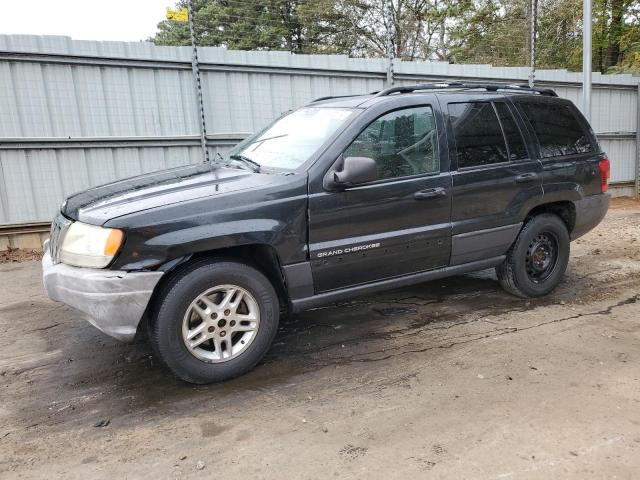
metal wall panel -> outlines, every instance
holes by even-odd
[[[13,224],[41,222],[50,220],[64,198],[78,191],[97,185],[140,174],[187,164],[194,164],[203,161],[199,145],[185,147],[90,148],[60,149],[52,149],[0,150],[0,216],[4,224]],[[223,154],[230,146],[212,147],[212,153],[219,151]]]
[[[67,37],[0,35],[0,225],[48,221],[63,198],[76,191],[136,174],[200,161],[198,109],[191,70],[190,47],[157,47],[147,43],[75,41]],[[284,52],[247,52],[208,47],[200,49],[202,80],[207,125],[212,153],[229,149],[234,142],[285,112],[321,96],[354,94],[381,90],[387,77],[385,59],[351,59],[341,55],[294,55]],[[612,181],[621,182],[635,180],[638,78],[627,75],[594,75],[592,124],[596,132],[608,134],[600,141],[612,160]],[[528,69],[520,67],[494,67],[487,65],[452,65],[442,62],[396,62],[394,68],[398,85],[440,80],[485,80],[526,83]],[[537,80],[579,105],[581,74],[562,70],[537,71]]]
[[[635,159],[636,147],[635,139],[613,140],[605,139],[601,139],[600,144],[603,150],[606,152],[611,163],[611,177],[610,181],[614,183],[632,181],[635,175],[634,170],[636,164],[628,159]]]

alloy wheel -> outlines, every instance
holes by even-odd
[[[182,339],[189,352],[197,358],[207,363],[219,363],[228,361],[242,354],[254,340],[260,324],[260,313],[259,306],[253,295],[244,288],[234,285],[220,285],[207,290],[195,298],[187,309],[182,322]]]

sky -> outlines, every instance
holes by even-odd
[[[61,35],[70,36],[75,39],[90,40],[109,40],[132,41],[145,40],[155,33],[157,24],[166,17],[166,7],[174,7],[175,0],[18,0],[0,0],[0,34],[18,34]]]

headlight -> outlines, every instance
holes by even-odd
[[[64,236],[59,254],[60,261],[65,264],[82,267],[104,268],[110,263],[120,247],[123,239],[123,233],[121,230],[105,228],[78,222],[74,222],[68,229]]]

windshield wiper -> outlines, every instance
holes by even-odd
[[[285,137],[289,135],[287,134],[279,134],[281,135],[270,136],[272,137],[261,138],[257,139],[246,144],[245,145],[245,146],[252,145],[252,144],[265,142],[270,140]]]
[[[234,154],[229,156],[230,159],[242,162],[243,163],[249,167],[253,172],[259,173],[261,168],[260,164],[249,158],[243,155],[239,154]]]

